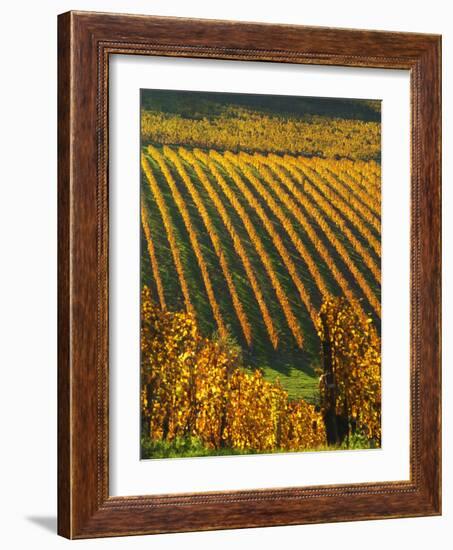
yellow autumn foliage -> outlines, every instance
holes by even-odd
[[[143,143],[151,142],[169,145],[181,145],[192,148],[196,147],[235,151],[252,151],[297,154],[302,153],[328,158],[369,159],[378,157],[380,152],[380,123],[356,120],[314,116],[307,120],[261,114],[246,110],[239,116],[226,116],[211,118],[191,118],[172,113],[171,114],[155,111],[141,110],[141,131]]]
[[[287,392],[277,383],[266,381],[261,370],[247,371],[238,366],[239,358],[238,352],[234,347],[226,345],[223,340],[211,340],[200,336],[195,321],[190,313],[166,311],[157,306],[152,299],[149,288],[145,286],[142,291],[141,364],[142,379],[141,406],[150,439],[173,441],[176,437],[195,436],[207,447],[215,449],[222,447],[243,450],[264,451],[309,449],[325,445],[326,435],[321,413],[312,405],[302,400],[289,401]]]
[[[319,313],[318,332],[321,342],[325,343],[323,361],[331,364],[335,389],[335,402],[336,414],[344,417],[369,439],[373,439],[379,446],[381,439],[381,341],[370,319],[364,323],[356,312],[358,310],[343,297],[332,297],[323,303]],[[320,380],[321,403],[326,404],[326,380],[324,374]]]

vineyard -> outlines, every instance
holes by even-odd
[[[151,299],[164,312],[187,312],[201,338],[234,342],[240,352],[240,363],[251,369],[259,367],[269,382],[278,380],[290,400],[303,399],[315,405],[319,400],[320,338],[318,315],[323,305],[333,296],[344,297],[360,323],[380,332],[380,208],[380,163],[370,160],[310,157],[286,152],[237,152],[220,149],[146,144],[141,149],[142,180],[141,191],[142,250],[141,277],[146,283]],[[240,382],[261,387],[265,379],[249,379]]]
[[[157,143],[161,145],[182,146],[196,148],[249,152],[300,154],[328,158],[346,158],[354,160],[380,160],[380,102],[330,99],[281,96],[262,96],[250,94],[225,94],[152,90],[142,95],[141,130],[142,144]]]

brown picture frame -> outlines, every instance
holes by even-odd
[[[58,18],[58,266],[58,533],[68,538],[80,538],[250,527],[436,515],[441,514],[441,370],[440,366],[441,280],[441,37],[436,35],[372,31],[81,12],[67,12]],[[111,54],[184,57],[311,64],[410,70],[411,89],[411,264],[410,481],[148,496],[116,497],[109,496],[108,401],[109,372],[108,311],[108,108],[109,58]]]

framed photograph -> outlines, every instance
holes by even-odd
[[[59,211],[58,532],[68,538],[79,538],[435,515],[441,514],[440,241],[441,182],[440,83],[441,38],[434,35],[80,12],[59,15],[59,154],[58,197]]]

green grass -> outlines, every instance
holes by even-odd
[[[203,445],[200,440],[194,437],[181,437],[177,438],[171,442],[165,441],[154,441],[143,435],[141,441],[141,459],[185,458],[216,456],[223,456],[242,455],[259,454],[252,450],[248,449],[242,451],[227,447],[223,447],[219,449],[211,449]],[[367,449],[374,448],[372,443],[362,436],[356,435],[352,435],[349,440],[344,440],[341,445],[331,446],[320,446],[306,450],[296,451],[278,450],[272,451],[272,454],[278,453],[299,452],[311,452],[334,451]]]
[[[243,452],[233,448],[210,449],[204,446],[201,441],[193,437],[177,438],[171,442],[163,440],[161,441],[154,441],[146,437],[142,437],[141,444],[141,459],[176,458],[184,458],[208,456],[222,456],[246,454],[253,454],[248,450]]]

